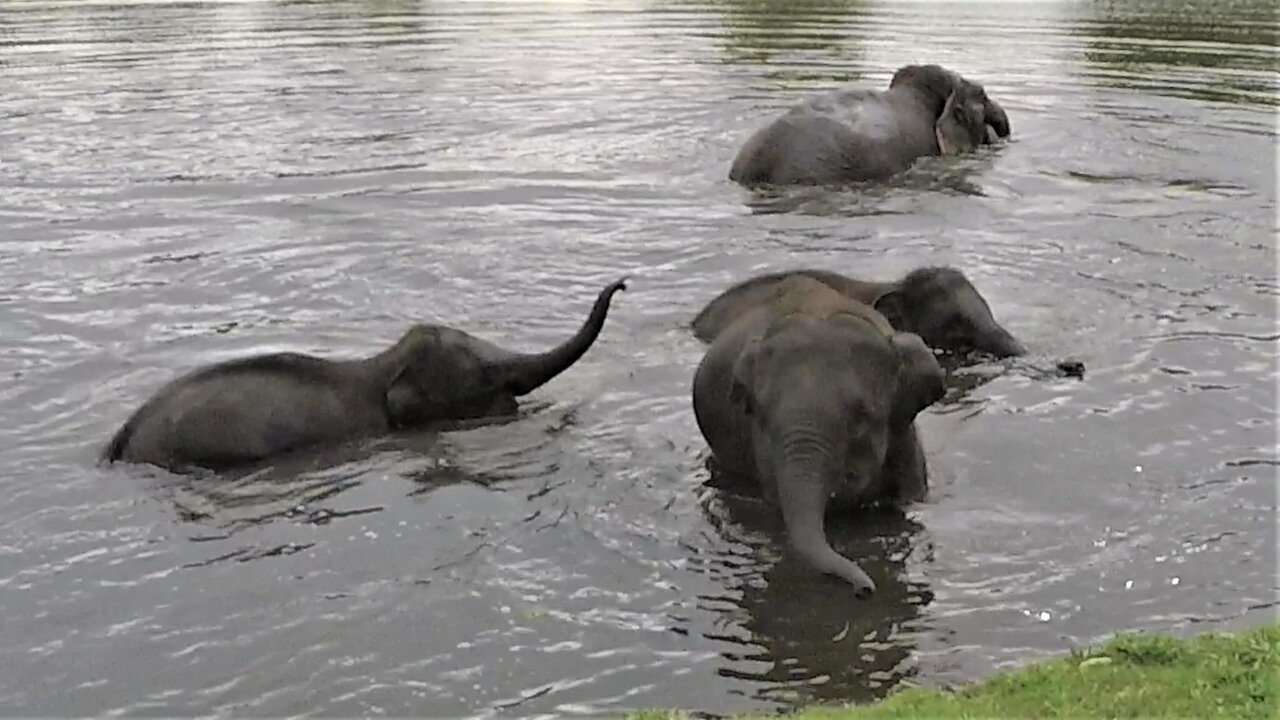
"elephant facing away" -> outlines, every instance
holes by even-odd
[[[102,460],[149,463],[179,472],[199,467],[220,470],[270,459],[283,453],[436,422],[511,416],[517,411],[517,400],[570,367],[589,349],[601,331],[614,293],[627,287],[622,279],[601,290],[589,315],[575,335],[549,351],[531,354],[513,352],[454,328],[427,324],[414,325],[391,347],[365,359],[333,360],[287,352],[236,359],[199,369],[164,386],[126,421],[102,452]]]
[[[917,413],[944,396],[943,372],[933,354],[915,334],[897,332],[872,309],[811,278],[796,275],[780,282],[776,302],[751,309],[714,338],[695,373],[691,392],[696,421],[722,473],[759,486],[762,496],[780,505],[790,547],[811,567],[851,583],[858,598],[870,597],[876,584],[855,562],[835,552],[826,539],[823,521],[829,507],[852,507],[878,502],[903,503],[923,498],[927,488],[927,466],[914,424]]]
[[[947,267],[920,267],[893,282],[866,281],[819,269],[797,269],[758,275],[733,286],[709,302],[694,319],[692,326],[695,336],[709,343],[738,318],[752,309],[779,302],[792,278],[806,277],[824,284],[845,296],[873,307],[898,331],[916,333],[931,348],[954,351],[980,350],[1001,357],[1019,356],[1027,352],[1022,344],[995,320],[987,302],[959,270]]]
[[[810,96],[753,133],[740,148],[730,168],[729,179],[744,186],[805,184],[820,185],[884,179],[906,170],[919,157],[958,154],[1011,134],[1007,113],[997,102],[989,98],[982,86],[938,65],[907,65],[896,71],[887,90],[844,88]]]

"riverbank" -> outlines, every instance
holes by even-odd
[[[791,716],[797,720],[862,720],[900,718],[1193,718],[1272,719],[1280,715],[1280,622],[1239,633],[1210,633],[1184,640],[1155,634],[1121,634],[1099,647],[1054,660],[1003,673],[954,692],[913,688],[897,692],[878,703],[862,706],[810,708]],[[633,714],[629,720],[677,719],[679,712],[651,711]]]

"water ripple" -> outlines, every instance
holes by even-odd
[[[901,683],[946,684],[1132,629],[1239,623],[1274,609],[1275,344],[1274,166],[1277,42],[1269,3],[1029,3],[1020,17],[978,4],[751,1],[205,4],[32,1],[1,6],[0,187],[0,457],[9,471],[0,525],[1,706],[13,714],[593,715],[662,704],[721,713],[875,699]],[[788,561],[774,509],[707,488],[706,450],[689,408],[689,377],[703,350],[686,329],[691,315],[726,284],[759,270],[806,264],[888,279],[926,262],[961,266],[1042,366],[1071,355],[1089,367],[1085,379],[1045,379],[1019,366],[984,363],[952,370],[946,399],[922,417],[933,495],[906,515],[833,521],[832,541],[878,578],[880,594],[853,605],[831,584]],[[573,333],[602,285],[632,274],[597,344],[572,370],[527,398],[516,422],[441,435],[410,434],[338,448],[265,473],[180,479],[152,469],[97,466],[97,450],[132,408],[164,381],[201,363],[284,348],[346,358],[385,348],[413,321],[447,322],[512,348],[544,348]],[[878,188],[751,193],[724,178],[737,144],[762,121],[808,92],[847,82],[882,86],[900,64],[937,61],[981,81],[1013,117],[1012,141],[957,160],[931,159]]]

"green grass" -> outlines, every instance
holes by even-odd
[[[1206,634],[1186,641],[1154,634],[1120,635],[1095,649],[1002,674],[954,692],[913,688],[896,692],[878,703],[861,706],[809,708],[788,717],[798,720],[857,720],[903,718],[1073,718],[1227,718],[1243,720],[1280,718],[1280,623],[1237,634]],[[657,720],[680,717],[679,712],[647,711],[630,715],[631,720]]]

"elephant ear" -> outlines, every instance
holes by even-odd
[[[420,377],[421,371],[429,360],[429,349],[431,345],[431,331],[427,328],[415,325],[398,342],[378,359],[376,374],[382,378],[386,414],[391,425],[397,427],[412,422],[414,418],[421,415],[428,400],[424,394]]]
[[[962,87],[951,92],[935,125],[935,134],[941,154],[945,156],[955,156],[972,150],[984,143],[987,127],[984,117],[986,111],[985,100],[980,92],[967,90]]]
[[[747,344],[734,363],[732,370],[729,398],[730,403],[739,405],[745,414],[751,415],[754,410],[752,391],[755,381],[756,360],[761,342],[757,339]]]
[[[891,338],[891,343],[897,352],[900,361],[898,389],[890,422],[900,428],[909,425],[921,411],[941,399],[945,395],[944,374],[934,354],[917,334],[907,332],[897,332]]]
[[[397,427],[403,424],[415,414],[415,409],[421,405],[421,397],[408,377],[409,373],[403,372],[391,383],[385,394],[386,410],[392,425]]]

